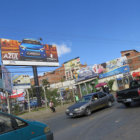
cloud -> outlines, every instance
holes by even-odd
[[[67,45],[63,43],[64,44],[57,45],[59,44],[53,44],[56,45],[58,54],[59,57],[63,55],[71,52],[71,48],[67,46]]]

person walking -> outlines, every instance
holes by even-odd
[[[53,104],[52,100],[50,100],[49,106],[53,113],[54,112],[56,111],[54,106],[54,102]]]
[[[78,102],[79,100],[79,99],[78,95],[75,95],[75,101]]]

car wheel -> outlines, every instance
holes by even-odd
[[[110,101],[108,101],[108,107],[112,107],[112,102]]]
[[[127,107],[130,107],[131,103],[125,103],[123,104]]]
[[[85,112],[86,116],[90,116],[91,115],[91,111],[90,108],[86,108]]]

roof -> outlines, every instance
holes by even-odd
[[[120,53],[125,52],[133,51],[137,52],[139,52],[134,49],[131,50],[120,51],[122,52]]]
[[[69,60],[63,63],[64,64],[76,59],[80,58],[81,57],[76,57],[76,58]]]

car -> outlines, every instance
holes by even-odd
[[[83,96],[81,100],[78,101],[78,102],[71,106],[67,108],[65,113],[66,113],[67,116],[71,117],[75,117],[85,115],[89,116],[90,114],[91,116],[92,111],[105,107],[111,107],[113,103],[115,100],[113,95],[108,93],[102,92],[96,92],[94,93],[93,93]]]
[[[9,114],[1,112],[0,113],[0,140],[10,140],[8,139],[15,140],[53,140],[53,133],[48,126],[49,125],[44,124],[40,122],[34,121],[25,120],[16,116]]]
[[[33,108],[38,106],[37,100],[30,100],[30,107]]]
[[[20,53],[20,59],[22,60],[31,59],[35,60],[33,59],[37,60],[35,59],[46,60],[47,58],[46,52],[45,50],[45,46],[41,44],[41,42],[37,40],[31,39],[26,39],[22,40],[22,41],[19,47]]]

